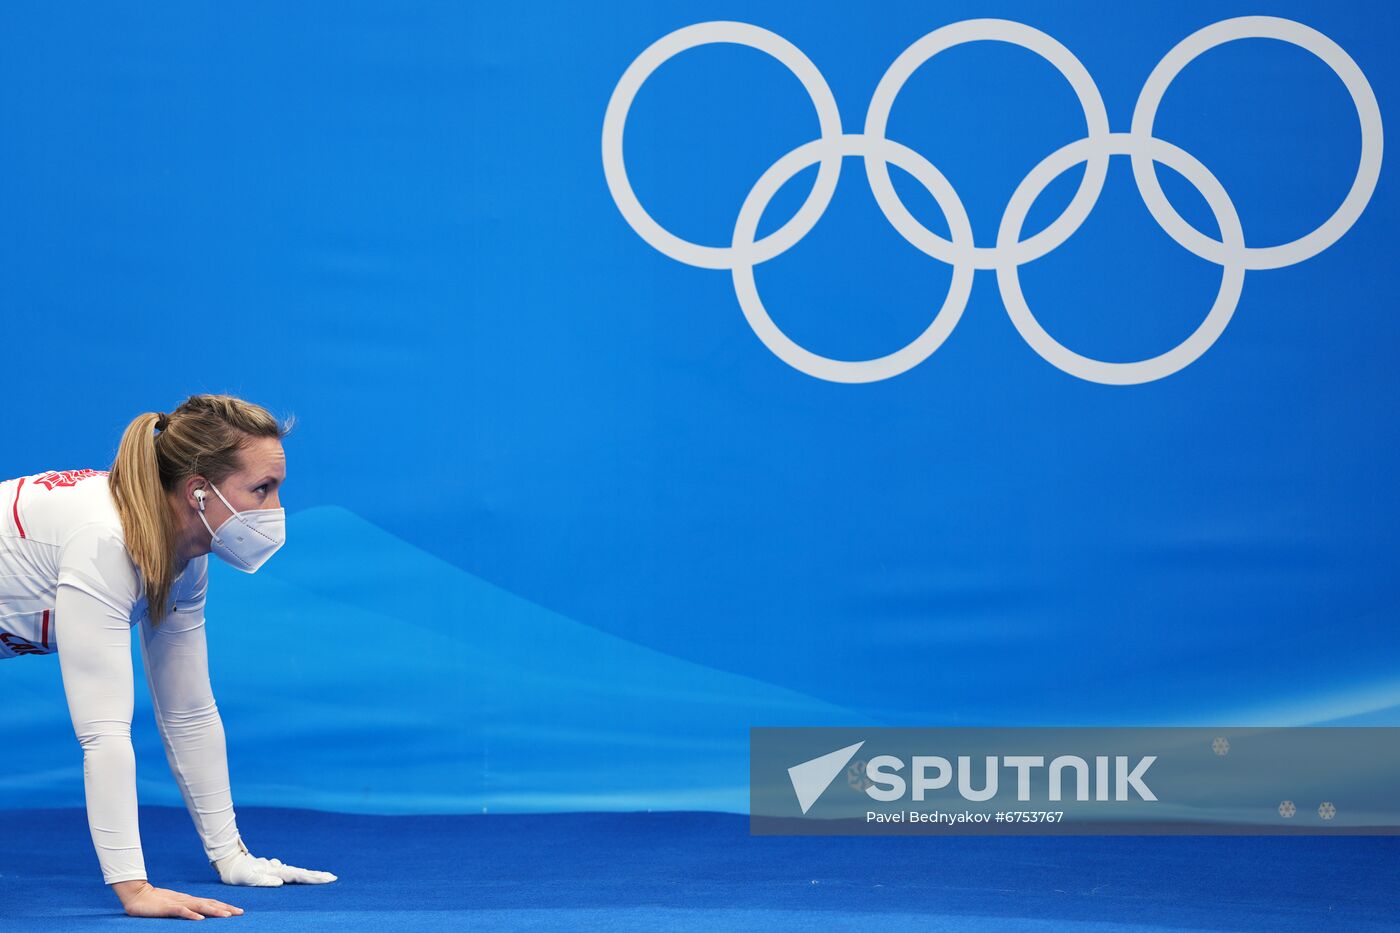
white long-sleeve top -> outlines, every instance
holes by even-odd
[[[147,877],[139,835],[135,764],[130,732],[134,703],[130,629],[139,624],[143,661],[155,716],[169,764],[211,862],[240,849],[227,767],[225,736],[209,679],[204,616],[208,555],[190,560],[174,585],[170,602],[173,608],[157,629],[150,621],[142,577],[126,548],[122,526],[109,490],[106,471],[84,469],[38,473],[0,483],[0,659],[56,652],[75,734],[82,749],[87,816],[103,878],[107,884]]]

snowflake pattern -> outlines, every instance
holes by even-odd
[[[857,792],[861,792],[873,785],[867,774],[867,762],[863,760],[858,760],[850,763],[846,770],[847,783]]]
[[[1230,746],[1227,739],[1223,737],[1218,737],[1213,740],[1211,747],[1217,756],[1225,756],[1229,751]]]
[[[1330,802],[1325,801],[1318,806],[1318,815],[1324,820],[1330,820],[1334,818],[1336,814],[1336,807]]]
[[[1296,814],[1297,810],[1296,805],[1290,800],[1284,800],[1279,804],[1278,809],[1280,816],[1287,818],[1291,818]]]

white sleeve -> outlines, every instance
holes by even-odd
[[[139,598],[140,578],[119,536],[101,525],[88,525],[77,530],[61,547],[54,614],[61,676],[75,733],[83,751],[84,781],[88,822],[104,880],[106,884],[147,878],[139,835],[134,753],[130,739],[133,707],[130,614]]]
[[[237,830],[231,796],[224,729],[212,692],[208,668],[204,607],[207,588],[207,559],[198,557],[200,573],[188,603],[181,598],[157,628],[152,626],[148,615],[141,623],[142,654],[156,722],[165,747],[167,759],[210,862],[239,851]]]

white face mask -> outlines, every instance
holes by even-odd
[[[285,541],[285,514],[283,508],[236,511],[218,489],[210,482],[211,487],[233,514],[214,531],[204,515],[204,497],[197,494],[200,507],[200,518],[211,535],[211,550],[230,565],[243,572],[254,573]]]

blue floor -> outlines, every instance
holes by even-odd
[[[265,808],[238,808],[240,828],[253,853],[340,875],[335,884],[264,889],[222,886],[206,862],[184,809],[142,806],[142,835],[148,871],[155,884],[236,904],[247,911],[242,917],[203,920],[255,930],[589,930],[827,930],[914,929],[940,931],[1400,930],[1400,837],[750,837],[745,816],[719,813],[588,813],[552,815],[373,816]],[[0,930],[62,930],[134,924],[101,879],[81,808],[0,812]]]

